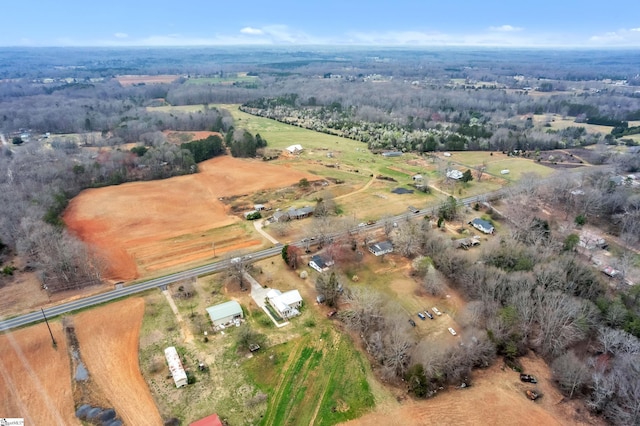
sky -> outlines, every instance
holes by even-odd
[[[186,1],[114,0],[99,2],[88,0],[3,0],[0,6],[0,46],[208,46],[231,45],[348,45],[416,47],[421,46],[589,47],[613,47],[640,48],[640,0],[538,0],[534,2],[511,0],[460,1],[406,0],[383,1],[317,0],[190,0]]]

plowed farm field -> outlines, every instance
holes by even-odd
[[[55,322],[50,324],[58,347],[53,347],[46,325],[42,323],[31,327],[0,335],[0,417],[24,418],[27,425],[81,425],[80,421],[74,415],[75,410],[72,392],[69,355],[64,334],[60,322]]]
[[[140,328],[144,311],[144,300],[140,298],[133,298],[81,313],[74,317],[75,331],[78,339],[81,356],[85,362],[95,389],[111,404],[126,425],[162,425],[162,420],[148,387],[141,374],[138,362],[138,352]]]
[[[105,277],[116,280],[128,280],[170,271],[175,267],[210,260],[226,252],[260,246],[264,241],[253,234],[253,227],[239,217],[231,215],[227,206],[221,201],[222,197],[250,194],[269,189],[286,187],[297,183],[303,178],[314,180],[315,176],[286,167],[255,160],[237,159],[226,155],[199,163],[199,173],[150,182],[136,182],[102,188],[85,190],[71,201],[63,217],[69,230],[91,245],[101,254],[105,264]]]

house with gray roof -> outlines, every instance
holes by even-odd
[[[368,250],[373,254],[376,256],[380,256],[389,253],[393,252],[393,246],[391,242],[389,241],[384,241],[380,242],[374,243],[368,246]]]
[[[493,234],[495,230],[494,226],[489,222],[485,220],[479,218],[475,218],[470,222],[468,223],[471,225],[475,228],[486,234]]]

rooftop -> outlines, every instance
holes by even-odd
[[[216,305],[206,308],[207,312],[213,321],[214,320],[225,318],[229,316],[232,316],[238,313],[242,313],[242,309],[239,303],[235,301],[229,301]]]

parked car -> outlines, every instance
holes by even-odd
[[[424,314],[422,312],[418,312],[417,314],[421,320],[425,320],[426,318]]]
[[[457,334],[455,330],[451,327],[449,327],[448,330],[453,336],[456,336]]]
[[[435,307],[432,308],[432,309],[434,313],[438,316],[440,316],[443,314]]]
[[[333,310],[327,313],[327,317],[332,317],[336,315],[337,313],[337,311],[335,310]]]
[[[533,376],[528,374],[520,374],[520,379],[522,382],[537,383],[537,379]]]
[[[411,319],[409,319],[409,322],[412,327],[415,327],[416,325],[415,321]]]
[[[434,316],[427,310],[424,311],[424,312],[427,317],[432,320],[434,319]]]

